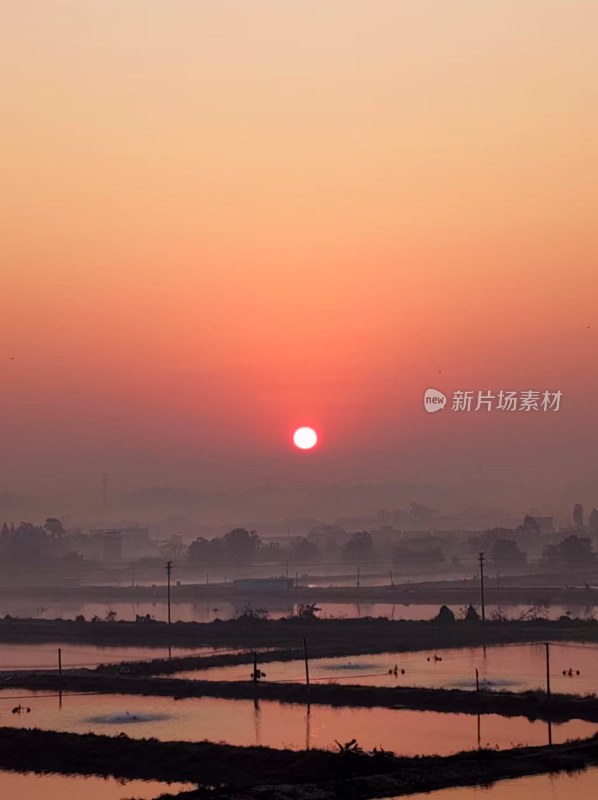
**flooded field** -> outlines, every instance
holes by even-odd
[[[155,601],[135,602],[111,601],[107,598],[104,602],[47,601],[1,598],[0,603],[0,618],[7,614],[16,618],[73,619],[80,614],[88,620],[97,617],[103,620],[112,610],[118,619],[133,620],[138,616],[148,615],[159,621],[167,621],[167,606],[163,599],[165,591],[161,588]],[[438,614],[440,604],[354,603],[323,603],[318,603],[320,617],[349,618],[381,617],[393,620],[430,620]],[[172,604],[172,620],[188,622],[210,622],[216,619],[230,620],[243,610],[244,599],[235,603],[224,600],[207,599],[197,602],[178,602],[174,600]],[[546,617],[556,619],[564,615],[582,619],[595,618],[594,606],[573,606],[553,605],[546,610]],[[530,605],[504,605],[500,607],[487,605],[488,619],[499,613],[516,620],[530,611]],[[297,605],[292,602],[277,600],[266,603],[269,617],[275,619],[291,616],[297,611]],[[453,606],[452,610],[457,616],[462,612],[461,606]]]
[[[532,797],[536,800],[580,800],[596,796],[598,792],[598,768],[592,768],[585,771],[572,774],[548,774],[501,781],[489,786],[454,788],[436,791],[429,793],[405,796],[401,795],[400,800],[479,800],[528,800]],[[385,800],[399,800],[399,797]]]
[[[0,691],[0,725],[71,732],[117,735],[123,732],[130,737],[190,741],[208,740],[236,745],[260,745],[298,750],[306,748],[336,748],[335,740],[343,742],[355,737],[364,749],[379,747],[404,755],[445,755],[480,746],[507,748],[519,745],[542,745],[549,741],[549,725],[544,722],[531,722],[523,718],[508,719],[494,715],[481,716],[404,710],[335,708],[315,705],[311,707],[267,701],[259,702],[210,698],[192,698],[177,701],[171,698],[118,695],[53,695],[4,689]],[[575,720],[557,726],[553,724],[551,733],[554,744],[591,735],[598,729],[595,724]]]
[[[101,647],[90,644],[77,645],[72,643],[61,644],[23,644],[1,643],[0,648],[0,670],[58,669],[58,648],[62,649],[62,668],[94,667],[106,663],[117,663],[124,660],[146,660],[156,658],[164,658],[188,655],[206,655],[219,652],[213,648],[185,648],[129,647]]]
[[[46,800],[50,797],[60,798],[60,800],[80,800],[84,797],[88,800],[122,800],[122,798],[135,798],[135,800],[152,800],[167,792],[174,793],[188,791],[196,787],[190,784],[156,782],[135,780],[131,781],[112,778],[52,775],[43,775],[31,773],[19,773],[0,770],[0,798],[27,798],[27,800]]]
[[[348,683],[379,686],[407,685],[434,688],[475,689],[475,671],[478,670],[480,683],[483,687],[498,690],[522,691],[546,687],[546,652],[544,644],[515,644],[509,645],[401,653],[388,653],[338,658],[314,659],[310,660],[310,677],[311,681]],[[551,677],[551,691],[577,694],[598,693],[598,646],[573,643],[558,643],[550,645]],[[298,657],[297,661],[264,663],[262,668],[267,682],[305,681],[304,661]],[[244,664],[233,666],[177,673],[177,677],[213,680],[248,680],[253,666]]]

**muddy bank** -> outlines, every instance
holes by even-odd
[[[316,704],[340,707],[397,708],[471,714],[496,714],[507,717],[525,717],[531,720],[562,722],[575,719],[598,723],[598,697],[554,694],[550,697],[539,691],[521,693],[417,688],[411,687],[384,687],[328,684],[312,684],[309,689],[303,684],[235,682],[133,677],[81,671],[65,672],[61,681],[57,674],[48,672],[12,673],[10,680],[5,680],[7,673],[0,674],[0,687],[34,690],[156,696],[177,698],[212,697],[231,699],[267,700],[295,704]]]
[[[598,641],[598,621],[561,619],[553,621],[541,620],[510,622],[469,622],[461,620],[446,625],[433,621],[391,621],[386,618],[302,620],[296,618],[277,620],[237,620],[202,623],[119,622],[94,622],[5,618],[0,621],[0,642],[21,643],[91,643],[99,646],[253,648],[270,648],[295,649],[303,646],[303,639],[308,638],[311,656],[318,657],[454,647],[466,647],[487,644],[544,641]],[[213,664],[243,663],[243,661],[225,660]],[[162,671],[169,669],[166,662]]]
[[[251,747],[237,747],[208,743],[158,742],[154,740],[134,740],[124,736],[110,737],[0,728],[0,767],[11,770],[111,776],[121,778],[181,781],[219,788],[209,792],[205,790],[185,794],[186,798],[212,797],[221,800],[303,800],[308,797],[312,800],[367,800],[392,795],[429,791],[445,787],[491,782],[505,778],[564,770],[581,769],[598,761],[598,741],[597,737],[563,745],[525,748],[498,752],[485,750],[467,752],[448,757],[400,758],[385,753],[363,754],[354,752],[332,753],[318,750],[298,752]]]

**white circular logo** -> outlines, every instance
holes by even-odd
[[[428,388],[424,394],[424,407],[427,412],[434,413],[445,408],[447,398],[443,393],[433,388]]]

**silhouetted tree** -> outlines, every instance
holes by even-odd
[[[573,510],[573,523],[575,527],[579,529],[583,529],[584,525],[584,516],[583,507],[581,503],[575,503]]]
[[[235,618],[240,621],[249,623],[262,621],[268,619],[269,613],[267,609],[265,608],[254,607],[248,600],[242,609],[236,612]]]
[[[524,517],[523,524],[517,527],[517,532],[524,535],[540,535],[540,527],[538,523],[534,517],[530,515],[525,515]]]
[[[187,556],[190,561],[200,564],[210,562],[212,553],[211,541],[203,537],[198,537],[188,546]]]
[[[55,538],[59,538],[64,535],[65,531],[63,524],[58,518],[47,518],[44,525],[44,530],[50,535]]]
[[[322,610],[315,603],[309,604],[305,603],[301,603],[297,605],[296,617],[303,620],[313,620],[317,619],[317,614]]]
[[[455,615],[451,609],[447,605],[442,605],[440,609],[438,614],[435,619],[438,622],[442,624],[450,624],[455,622]]]
[[[211,541],[203,537],[198,537],[189,546],[187,552],[187,557],[189,561],[199,565],[223,563],[227,560],[227,556],[222,538],[216,538]]]
[[[516,541],[499,538],[493,543],[490,554],[493,562],[498,566],[511,566],[524,564],[527,560],[527,554],[520,549],[519,545]]]
[[[341,542],[346,538],[347,534],[346,530],[338,525],[328,524],[318,524],[311,528],[309,534],[309,540],[317,543],[323,550],[327,556],[332,556],[336,554]]]
[[[173,561],[181,559],[184,555],[187,549],[182,541],[173,539],[164,543],[161,549],[163,557],[167,560],[173,560]]]
[[[319,552],[317,545],[304,537],[297,537],[292,540],[291,545],[291,555],[294,561],[305,562],[315,561],[318,558]]]
[[[364,531],[354,533],[348,542],[344,545],[344,553],[347,558],[351,560],[367,560],[372,558],[374,551],[373,541],[371,535],[368,531]]]
[[[591,539],[572,534],[556,545],[549,545],[544,548],[544,557],[550,564],[565,565],[571,565],[592,564],[596,559],[596,553],[592,550]]]
[[[234,528],[223,537],[224,548],[229,552],[233,560],[240,561],[252,560],[257,552],[261,545],[261,540],[256,531],[249,531],[243,528]]]
[[[465,621],[475,622],[479,621],[480,617],[477,611],[473,605],[469,605],[466,611],[465,616]]]
[[[593,508],[589,516],[589,529],[592,534],[598,534],[598,509]]]

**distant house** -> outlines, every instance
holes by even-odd
[[[550,534],[555,532],[554,523],[554,518],[551,516],[539,516],[531,515],[533,520],[535,521],[538,526],[540,534]]]
[[[141,558],[155,557],[159,554],[158,543],[150,539],[148,528],[135,526],[109,529],[90,529],[88,540],[88,555],[92,557],[100,557],[105,562],[126,561],[134,561]]]
[[[117,531],[106,531],[98,536],[101,546],[101,557],[104,562],[112,563],[121,561],[123,556],[123,537],[121,533]]]

